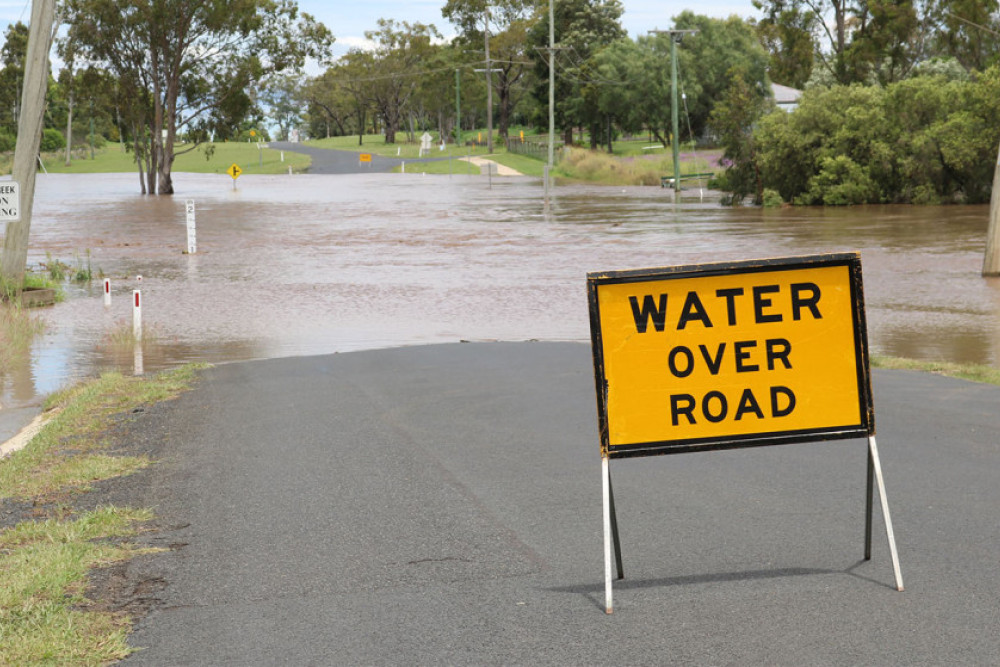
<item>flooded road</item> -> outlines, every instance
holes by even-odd
[[[100,279],[82,287],[68,285],[66,301],[38,312],[48,325],[27,360],[3,371],[2,406],[18,405],[104,368],[132,371],[132,348],[114,342],[131,328],[131,294],[142,275],[145,371],[152,371],[192,361],[222,362],[462,340],[590,340],[584,275],[593,271],[852,250],[862,251],[870,343],[874,353],[1000,365],[1000,280],[980,278],[988,212],[986,207],[861,207],[846,209],[729,209],[689,192],[675,205],[668,191],[657,188],[558,187],[548,217],[543,212],[543,192],[537,179],[480,177],[407,174],[241,176],[236,191],[229,176],[175,174],[175,197],[141,197],[135,174],[75,176],[39,175],[28,263],[38,267],[50,257],[74,266],[86,264],[112,278],[112,306],[104,307]],[[185,202],[196,201],[198,254],[186,255]]]

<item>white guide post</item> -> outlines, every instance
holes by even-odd
[[[186,200],[186,207],[187,242],[187,250],[188,254],[195,254],[197,250],[196,243],[196,229],[195,206],[194,200]]]
[[[605,455],[602,459],[603,518],[605,574],[606,614],[613,614],[612,584],[612,530],[611,525],[609,457]]]
[[[103,302],[105,307],[109,307],[111,304],[111,297],[110,278],[105,278],[103,282]]]
[[[869,436],[869,451],[871,456],[883,514],[896,585],[899,592],[904,590],[895,538],[886,495],[884,482],[875,437]]]
[[[142,338],[142,324],[141,301],[141,294],[140,290],[133,290],[133,334],[136,342],[141,342]]]

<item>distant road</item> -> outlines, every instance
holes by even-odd
[[[381,172],[389,172],[401,164],[402,160],[397,158],[383,157],[372,153],[372,160],[370,164],[361,164],[359,157],[363,151],[346,151],[320,148],[308,146],[299,143],[283,142],[271,142],[269,146],[275,149],[309,155],[313,162],[307,172],[311,174],[347,174]]]

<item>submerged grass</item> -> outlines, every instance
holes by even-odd
[[[14,359],[27,354],[32,342],[44,329],[44,325],[41,320],[33,316],[25,309],[16,304],[0,301],[0,371],[10,367]]]

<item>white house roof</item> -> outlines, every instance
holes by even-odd
[[[778,84],[772,83],[771,86],[773,96],[776,104],[781,105],[793,105],[797,103],[802,94],[801,90],[796,89]]]

